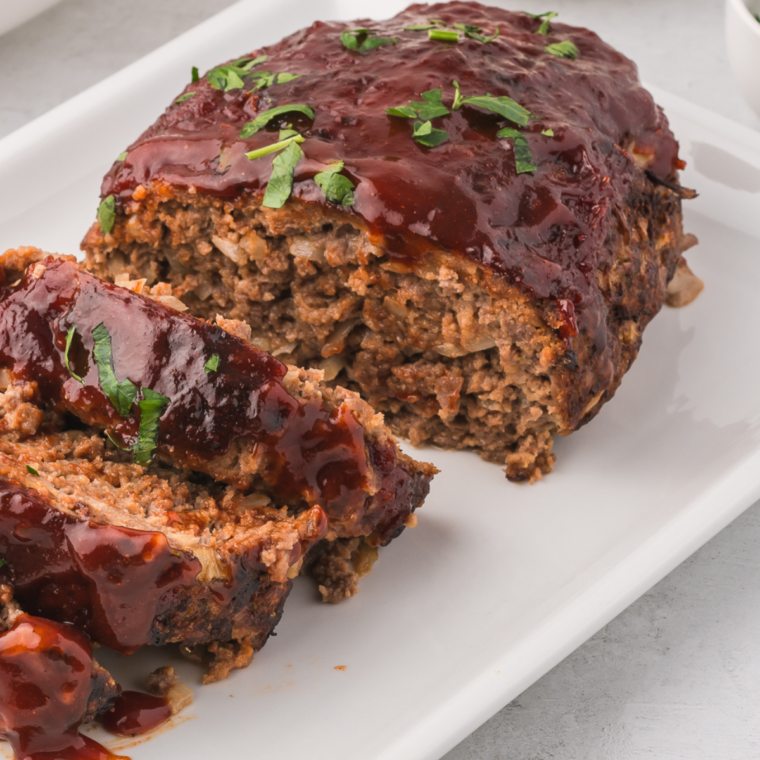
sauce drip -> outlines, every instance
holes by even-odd
[[[335,214],[312,177],[326,165],[341,159],[356,186],[354,206],[341,212],[372,234],[393,258],[415,263],[431,249],[443,249],[475,262],[534,297],[572,302],[579,321],[591,334],[598,319],[585,314],[606,309],[596,295],[595,272],[609,264],[611,254],[604,244],[617,221],[611,209],[622,205],[635,182],[650,186],[636,160],[661,179],[674,178],[682,163],[666,118],[639,82],[635,65],[588,30],[550,21],[548,35],[536,33],[543,20],[475,3],[452,2],[429,6],[415,5],[390,20],[380,22],[316,23],[274,45],[250,53],[270,57],[255,69],[303,75],[256,92],[251,86],[226,92],[212,88],[207,78],[188,85],[189,99],[173,104],[130,148],[124,161],[115,163],[102,184],[102,196],[112,195],[129,214],[138,206],[131,196],[137,186],[155,187],[159,198],[171,198],[168,188],[232,199],[264,193],[275,155],[249,161],[244,153],[276,141],[277,131],[288,121],[305,136],[303,160],[296,166],[292,200],[325,205]],[[456,79],[464,95],[509,96],[538,117],[522,128],[538,169],[517,175],[513,141],[495,136],[510,121],[469,104],[433,120],[433,127],[448,131],[449,141],[427,149],[412,138],[414,120],[388,116],[385,109],[421,101],[421,92],[442,88],[444,106],[452,107]],[[481,27],[489,35],[498,28],[500,35],[488,45],[461,35],[457,43],[431,41],[426,30],[412,32],[404,27],[427,23],[429,17]],[[238,138],[243,125],[264,110],[296,102],[313,108],[314,120],[289,112],[245,140]],[[342,31],[369,26],[380,37],[396,40],[366,53],[348,50],[340,41]],[[567,40],[581,51],[574,60],[550,55],[545,46]]]
[[[9,630],[0,635],[0,734],[10,742],[17,760],[120,760],[117,756],[93,740],[78,733],[78,729],[87,711],[92,686],[93,662],[90,645],[85,636],[71,627],[23,614]]]
[[[107,731],[116,735],[130,737],[144,734],[153,730],[168,721],[172,715],[171,707],[168,699],[136,691],[124,691],[115,701],[111,710],[100,716],[98,720]]]
[[[257,444],[256,455],[263,463],[262,476],[282,504],[322,505],[330,521],[342,521],[358,534],[382,520],[385,529],[379,540],[389,540],[427,487],[428,477],[412,476],[398,465],[394,444],[366,441],[364,430],[345,404],[329,409],[318,399],[295,400],[282,385],[288,368],[282,362],[222,330],[80,271],[74,260],[48,259],[32,266],[16,286],[0,288],[0,365],[10,368],[15,378],[37,381],[42,402],[74,414],[91,426],[111,429],[117,438],[131,445],[138,435],[140,412],[136,403],[129,418],[122,419],[101,389],[93,357],[93,328],[103,322],[111,336],[116,377],[161,393],[170,399],[159,422],[158,449],[174,462],[247,488],[246,476],[239,469],[216,466],[235,441],[242,438]],[[71,376],[65,365],[66,335],[72,325],[77,329],[69,357],[83,384]],[[369,462],[382,461],[378,493],[369,498]],[[220,356],[217,372],[206,372],[205,364],[212,355]]]
[[[95,640],[127,655],[145,644],[155,643],[154,623],[182,586],[191,585],[200,571],[200,562],[193,556],[172,550],[164,534],[95,523],[68,515],[49,506],[37,492],[0,479],[0,554],[7,562],[0,570],[0,578],[13,586],[17,597],[26,610],[74,625]]]

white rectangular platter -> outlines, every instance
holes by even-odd
[[[699,199],[686,203],[686,228],[701,238],[688,260],[708,286],[696,303],[681,311],[664,310],[646,332],[643,350],[616,397],[591,425],[558,443],[556,472],[533,487],[509,485],[500,469],[465,453],[417,451],[441,468],[416,528],[384,550],[357,597],[336,607],[321,605],[309,580],[301,579],[288,602],[282,624],[251,667],[223,683],[201,688],[198,671],[171,651],[143,652],[134,658],[100,657],[127,687],[138,685],[151,668],[171,661],[196,691],[195,705],[170,728],[136,746],[109,742],[138,760],[178,757],[194,760],[219,756],[329,760],[435,760],[549,669],[760,497],[760,355],[757,323],[760,262],[760,136],[661,91],[654,94],[670,118],[688,164],[683,184],[700,189]],[[203,69],[277,39],[319,18],[388,17],[406,3],[284,0],[275,6],[250,0],[236,5],[0,142],[0,249],[23,244],[74,254],[97,209],[99,181],[114,159],[183,88],[193,64]]]

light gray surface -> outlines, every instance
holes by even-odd
[[[760,507],[754,507],[532,687],[446,756],[446,760],[639,760],[755,759],[760,756],[760,569]],[[0,136],[5,135],[228,5],[231,0],[69,0],[0,40]],[[527,1],[502,5],[538,12],[554,8],[566,22],[586,25],[638,62],[643,79],[759,130],[760,122],[742,100],[731,80],[723,47],[723,12],[721,0],[554,0],[550,3]]]

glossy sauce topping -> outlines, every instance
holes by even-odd
[[[71,412],[90,425],[113,430],[115,437],[130,445],[137,437],[141,412],[135,403],[130,417],[123,420],[100,388],[97,366],[93,360],[93,328],[103,322],[111,335],[116,378],[159,392],[170,399],[159,421],[158,449],[179,464],[220,476],[212,461],[226,453],[234,441],[243,438],[258,444],[257,454],[265,463],[264,477],[279,498],[290,504],[322,504],[330,520],[352,519],[364,510],[369,480],[368,457],[380,456],[381,445],[366,442],[363,428],[344,404],[328,411],[318,399],[298,401],[285,390],[282,382],[288,368],[280,361],[220,329],[81,272],[74,261],[48,259],[32,266],[15,287],[0,287],[0,365],[10,368],[15,377],[37,381],[42,402]],[[65,365],[66,336],[71,325],[77,329],[69,356],[73,370],[83,378],[83,385],[70,374]],[[407,473],[399,473],[393,444],[382,456],[393,459],[383,487]],[[405,491],[395,490],[388,508],[409,512],[410,506]],[[217,372],[206,372],[205,364],[215,354],[220,357]]]
[[[98,524],[70,516],[51,507],[36,492],[0,479],[0,556],[7,561],[0,571],[0,578],[14,587],[16,595],[26,610],[81,628],[94,640],[126,654],[153,642],[155,620],[171,605],[173,593],[194,582],[201,569],[200,562],[192,555],[173,550],[162,533]]]
[[[114,701],[112,709],[100,716],[98,720],[107,731],[116,735],[130,737],[145,734],[165,723],[171,718],[172,714],[170,703],[168,699],[136,691],[125,691]]]
[[[0,635],[0,735],[9,740],[17,760],[117,760],[116,756],[93,740],[79,734],[78,728],[87,710],[93,672],[93,662],[90,645],[83,634],[69,626],[22,614],[10,630]]]
[[[244,153],[277,140],[276,131],[287,121],[305,136],[303,160],[296,166],[293,199],[327,204],[312,176],[333,161],[344,160],[347,174],[356,183],[355,203],[347,213],[368,228],[394,257],[415,259],[431,248],[441,248],[473,260],[533,295],[573,303],[576,316],[593,335],[598,317],[587,320],[583,310],[605,308],[596,295],[595,272],[610,254],[604,250],[613,205],[622,204],[632,180],[643,175],[630,150],[659,178],[672,177],[680,165],[677,144],[660,109],[640,86],[635,65],[587,30],[551,21],[548,36],[536,34],[542,20],[472,2],[412,7],[387,22],[317,23],[270,47],[249,54],[270,56],[258,69],[304,75],[257,92],[246,78],[246,88],[224,92],[212,88],[206,78],[185,88],[195,95],[170,109],[132,145],[124,162],[116,163],[103,182],[102,193],[127,203],[137,185],[163,184],[233,199],[242,193],[262,194],[271,172],[274,155],[250,161]],[[515,126],[505,119],[470,105],[433,120],[434,127],[447,130],[451,139],[436,148],[426,148],[412,138],[413,120],[386,115],[386,109],[421,100],[420,92],[443,87],[443,105],[452,106],[455,78],[466,95],[508,95],[538,117],[523,129],[538,170],[517,175],[512,141],[495,137],[500,127]],[[500,36],[488,44],[461,36],[457,44],[430,40],[427,31],[407,31],[403,28],[431,18],[480,26],[489,35],[498,28]],[[285,114],[246,140],[238,139],[242,125],[264,110],[294,102],[313,107],[314,121],[295,113]],[[397,41],[363,53],[346,49],[339,38],[343,30],[366,27]],[[577,59],[559,58],[545,51],[545,45],[570,40],[580,49]]]

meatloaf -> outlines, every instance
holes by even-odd
[[[311,548],[315,547],[314,570],[330,602],[355,592],[356,567],[347,576],[345,550],[366,570],[368,557],[416,520],[413,513],[425,497],[434,469],[402,454],[378,415],[350,391],[322,387],[318,372],[292,369],[221,327],[195,319],[132,290],[104,283],[81,270],[73,257],[51,257],[35,249],[19,249],[0,256],[0,514],[0,581],[9,582],[28,611],[82,628],[93,640],[129,654],[145,644],[179,643],[189,655],[210,654],[210,679],[225,677],[230,668],[247,664],[278,623],[284,601]],[[242,326],[223,320],[229,331]]]
[[[194,78],[161,117],[121,155],[103,180],[99,218],[82,242],[90,269],[105,279],[125,271],[152,284],[165,279],[194,314],[208,318],[218,313],[250,324],[255,344],[290,362],[324,369],[326,378],[355,389],[384,414],[392,430],[416,443],[477,450],[487,460],[504,463],[510,480],[534,480],[553,468],[552,436],[568,434],[593,418],[612,396],[638,352],[644,328],[660,308],[683,247],[678,147],[664,114],[639,82],[635,65],[588,30],[555,22],[555,12],[534,16],[470,2],[412,6],[387,22],[319,23]]]

